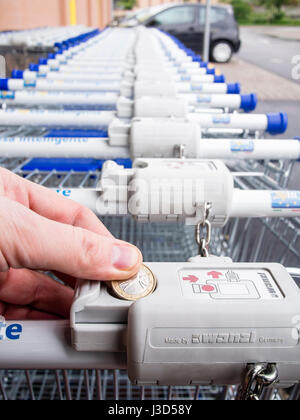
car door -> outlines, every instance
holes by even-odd
[[[227,38],[228,34],[228,29],[230,33],[232,25],[228,20],[229,13],[225,8],[212,6],[210,10],[210,43],[214,42],[214,40],[218,39]],[[203,53],[204,38],[206,17],[206,6],[199,6],[198,7],[196,24],[195,27],[195,36],[197,43],[193,49],[201,54]]]
[[[185,5],[181,6],[177,6],[171,7],[157,14],[149,19],[145,26],[152,27],[156,27],[170,33],[175,36],[187,46],[191,48],[193,44],[195,44],[196,15],[196,7],[192,5]]]
[[[197,8],[196,14],[195,35],[195,40],[194,44],[192,48],[197,52],[201,54],[202,54],[203,50],[204,40],[205,25],[206,15],[206,7],[204,6],[199,5]]]

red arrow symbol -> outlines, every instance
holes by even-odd
[[[193,275],[190,275],[186,277],[183,277],[183,280],[188,281],[190,281],[190,283],[194,283],[198,281],[199,279],[199,278]]]
[[[212,271],[206,274],[209,276],[212,276],[213,279],[219,279],[220,276],[221,278],[222,274],[222,273],[214,271]]]

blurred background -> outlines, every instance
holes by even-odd
[[[300,121],[299,117],[300,101],[300,0],[216,0],[211,0],[212,8],[211,15],[211,42],[210,59],[216,62],[221,72],[225,74],[228,82],[241,82],[243,92],[257,92],[259,100],[258,112],[264,112],[271,109],[275,111],[286,110],[289,114],[289,129],[287,135],[293,137],[300,134]],[[134,26],[140,24],[158,27],[172,33],[193,49],[202,53],[205,18],[205,0],[173,1],[169,0],[0,0],[0,31],[20,30],[48,26],[82,25],[101,28],[111,25]],[[17,46],[4,54],[0,47],[0,54],[5,55],[6,60],[7,74],[14,68],[25,68],[31,62],[36,60],[35,56],[22,50],[22,54],[17,54]],[[216,47],[217,54],[212,54],[212,47]],[[197,12],[190,12],[192,4]]]
[[[110,23],[116,17],[124,17],[131,9],[146,8],[169,3],[180,3],[180,1],[166,0],[8,0],[0,0],[0,31],[8,30],[27,29],[43,26],[56,26],[74,24],[76,23],[91,26],[103,27]],[[300,25],[300,0],[231,0],[219,2],[218,0],[212,0],[212,4],[223,3],[232,4],[236,17],[240,24],[252,24],[261,25],[270,24],[274,25],[278,24],[283,25]],[[205,1],[193,0],[189,0],[185,3],[205,3]]]

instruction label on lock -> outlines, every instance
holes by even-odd
[[[284,298],[270,272],[264,269],[260,270],[238,269],[190,269],[187,268],[180,270],[179,275],[182,293],[185,298],[207,300],[276,300]]]

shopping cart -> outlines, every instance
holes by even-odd
[[[131,385],[124,370],[54,370],[39,370],[27,371],[1,371],[1,390],[3,399],[130,399],[232,399],[236,394],[236,387],[202,387],[198,386],[182,387],[139,387]],[[279,261],[286,265],[296,265],[299,261],[299,219],[259,220],[232,221],[225,228],[214,230],[211,251],[214,255],[227,255],[238,261]],[[155,223],[139,224],[131,218],[103,217],[102,221],[112,232],[117,237],[135,244],[141,249],[146,261],[185,261],[190,257],[197,254],[197,245],[194,238],[194,228],[191,226]],[[1,161],[1,165],[9,168],[19,175],[45,186],[53,188],[93,188],[98,184],[101,171],[97,170],[79,172],[75,171],[43,171],[30,167],[29,161],[12,160]],[[269,178],[259,173],[259,177],[249,173],[244,177],[236,177],[238,187],[269,188]],[[274,390],[271,397],[276,400],[284,397],[282,391]],[[273,240],[272,253],[268,245]]]
[[[7,74],[10,74],[13,69],[16,68],[24,69],[32,62],[36,62],[42,54],[53,53],[57,50],[57,45],[61,46],[63,42],[65,42],[71,38],[73,39],[80,36],[84,37],[91,33],[91,29],[82,25],[76,25],[68,27],[56,27],[50,28],[48,27],[31,30],[17,31],[9,31],[0,33],[0,54],[5,57]]]
[[[232,399],[236,397],[237,387],[201,386],[197,385],[181,387],[147,386],[136,386],[131,384],[127,377],[125,360],[121,357],[119,361],[112,359],[107,359],[107,369],[99,369],[98,365],[93,366],[93,355],[87,369],[85,362],[75,370],[59,364],[51,369],[24,370],[5,370],[0,372],[0,394],[3,399],[161,399]],[[274,261],[281,262],[287,266],[297,266],[299,262],[299,223],[296,218],[290,219],[232,220],[225,227],[213,230],[210,252],[215,255],[231,257],[235,261]],[[133,243],[140,248],[147,262],[184,262],[198,253],[198,246],[195,240],[193,226],[187,226],[181,223],[174,224],[156,223],[139,224],[132,217],[121,217],[105,216],[100,219],[117,238]],[[81,162],[81,167],[74,163],[66,169],[61,166],[61,161],[42,166],[39,160],[10,158],[1,160],[0,164],[27,179],[49,188],[60,190],[76,188],[83,190],[96,188],[100,181],[102,164],[97,161]],[[235,185],[241,189],[265,189],[280,190],[287,187],[293,164],[289,161],[269,162],[245,161],[227,162],[235,174]],[[30,136],[43,136],[49,129],[38,127],[2,127],[1,137]],[[297,398],[297,387],[292,392],[285,394],[275,388],[265,393],[264,398],[268,399]],[[62,325],[63,331],[69,331],[68,321]],[[268,246],[272,240],[273,247]]]

